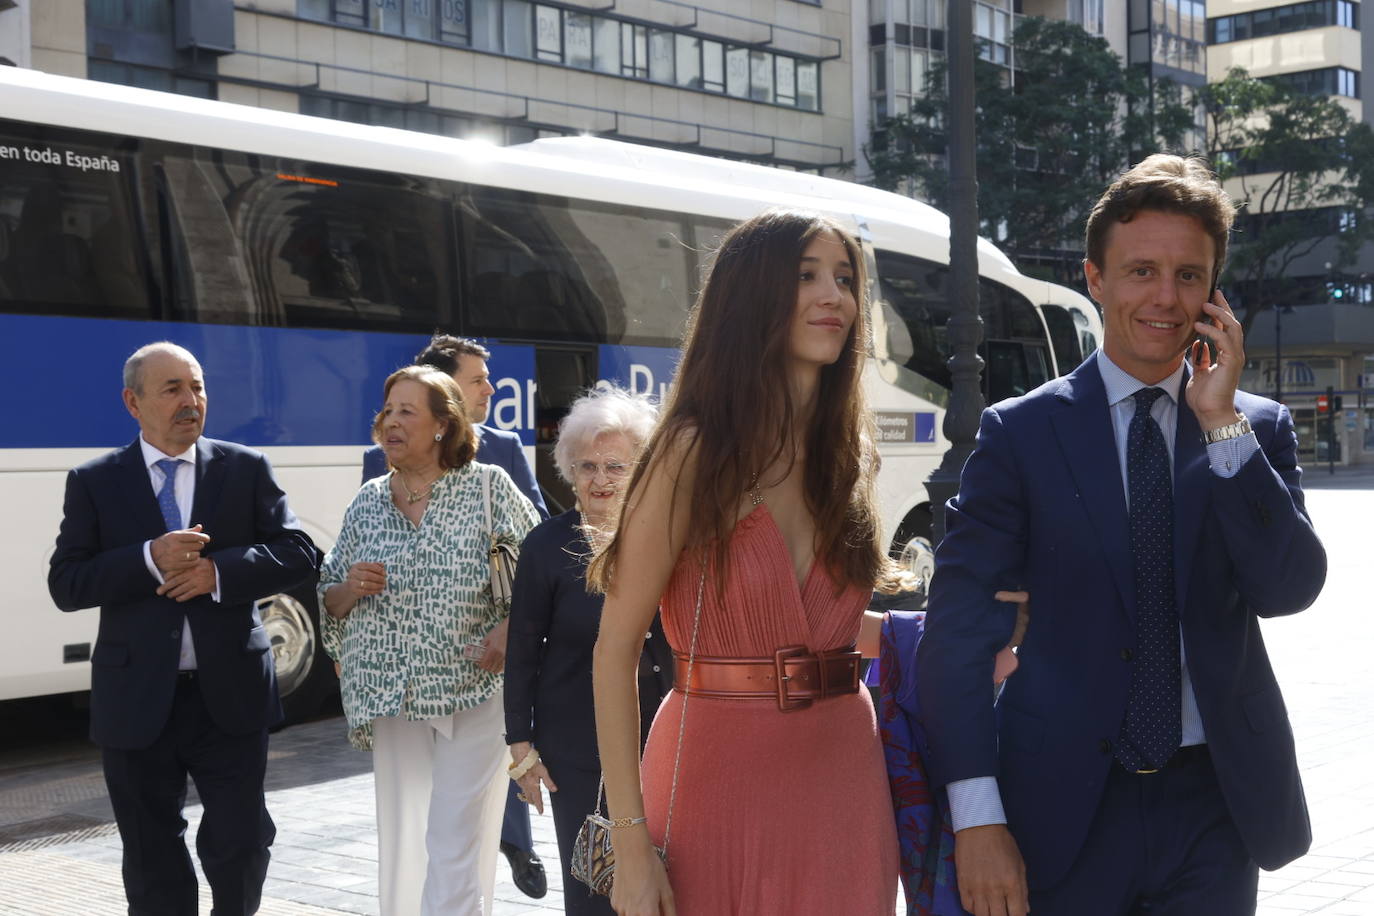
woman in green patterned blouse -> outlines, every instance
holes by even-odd
[[[346,511],[339,538],[325,560],[319,584],[326,648],[341,665],[342,698],[354,744],[373,749],[379,848],[381,912],[391,914],[490,914],[505,780],[501,685],[509,607],[493,604],[487,553],[492,537],[519,545],[539,516],[501,468],[474,462],[477,440],[452,377],[429,367],[406,367],[387,378],[384,405],[373,425],[373,436],[385,452],[393,472],[365,483]]]

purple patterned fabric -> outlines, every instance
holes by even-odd
[[[924,612],[891,611],[886,614],[881,634],[881,656],[877,666],[880,686],[879,723],[896,818],[900,848],[900,872],[907,902],[907,916],[967,916],[960,903],[955,875],[954,840],[945,792],[931,790],[923,761],[926,743],[916,685],[916,647],[924,631]]]

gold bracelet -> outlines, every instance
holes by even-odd
[[[517,781],[521,778],[540,762],[540,756],[536,749],[532,748],[521,761],[508,766],[508,774],[510,778]]]
[[[595,813],[587,817],[601,826],[607,828],[625,828],[647,823],[647,817],[637,817],[607,818]]]

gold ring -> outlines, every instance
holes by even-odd
[[[192,552],[187,551],[186,556],[186,560],[188,560],[189,561],[192,557]]]
[[[518,800],[526,803],[530,803],[530,799],[525,792],[519,792],[516,796]]]

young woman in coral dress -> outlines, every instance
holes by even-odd
[[[861,389],[866,339],[863,264],[858,246],[839,226],[814,213],[773,210],[737,226],[725,237],[690,321],[683,358],[662,418],[637,465],[616,536],[593,563],[589,579],[607,592],[594,666],[597,728],[609,815],[623,824],[611,830],[617,863],[611,904],[621,916],[867,916],[894,912],[899,856],[892,807],[872,705],[858,683],[858,656],[876,653],[879,617],[864,614],[871,591],[896,587],[898,575],[880,545],[872,492],[876,457]],[[635,676],[644,635],[661,601],[664,628],[677,657],[676,687],[660,707],[640,767]],[[668,838],[667,868],[653,850]]]

